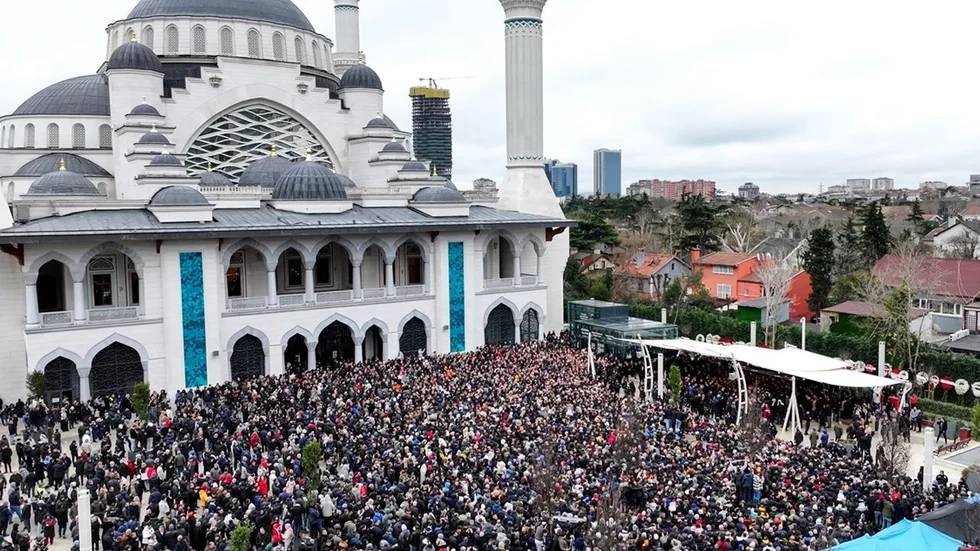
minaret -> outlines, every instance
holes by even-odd
[[[542,14],[547,0],[499,0],[505,12],[506,71],[507,169],[500,189],[499,208],[564,219],[564,215],[544,170],[543,123],[543,25]],[[568,231],[553,236],[546,246],[541,274],[548,287],[545,326],[545,332],[561,331],[563,316],[563,274],[569,255]]]
[[[360,47],[359,16],[359,0],[335,0],[336,47],[334,55],[335,70],[340,77],[352,65],[365,62]]]

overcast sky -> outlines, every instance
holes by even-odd
[[[980,3],[973,0],[916,1],[908,0],[829,0],[807,3],[778,0],[672,2],[664,0],[551,0],[545,11],[546,156],[580,164],[580,190],[592,189],[592,149],[603,147],[624,149],[624,185],[641,178],[707,178],[729,191],[749,180],[772,192],[817,191],[818,185],[841,183],[847,177],[893,176],[899,186],[912,187],[927,179],[962,184],[971,172],[980,173],[980,76],[978,72]],[[484,176],[500,180],[505,156],[502,10],[496,0],[361,0],[361,46],[386,85],[386,111],[404,128],[411,128],[408,89],[421,77],[473,77],[441,83],[451,89],[455,131],[455,181],[462,183]],[[4,32],[0,34],[0,47],[5,62],[0,111],[8,113],[41,87],[65,78],[94,72],[105,57],[105,24],[125,17],[137,0],[33,0],[29,2],[3,2]],[[334,37],[332,0],[296,0],[321,33]]]

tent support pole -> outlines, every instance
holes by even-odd
[[[740,364],[733,359],[733,367],[735,372],[738,391],[737,418],[736,424],[740,424],[742,417],[748,413],[748,404],[749,400],[746,381],[744,372]]]
[[[637,344],[640,348],[644,366],[644,377],[643,381],[644,399],[647,403],[653,402],[653,384],[654,386],[652,359],[650,356],[649,349],[643,344],[642,340],[637,339]]]
[[[663,401],[665,388],[664,375],[664,353],[658,353],[657,380],[658,378],[657,385],[658,398]]]
[[[796,389],[796,377],[794,376],[791,383],[791,393],[782,429],[785,433],[788,426],[794,434],[798,428],[801,430],[801,426],[798,408],[798,403]]]
[[[592,379],[595,380],[596,378],[596,372],[595,368],[593,352],[592,347],[592,335],[589,331],[588,338],[587,346],[588,352],[588,362],[590,374]]]

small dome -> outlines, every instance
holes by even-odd
[[[183,167],[183,164],[178,157],[168,153],[163,153],[154,157],[151,161],[148,166],[155,167]]]
[[[340,88],[345,89],[368,89],[383,90],[381,79],[375,71],[368,66],[363,64],[357,64],[349,68],[344,74],[341,80]]]
[[[116,49],[111,55],[107,64],[107,70],[131,70],[150,71],[160,73],[164,73],[163,67],[158,57],[151,48],[133,40],[124,44]]]
[[[155,145],[168,146],[172,145],[166,136],[158,132],[154,128],[154,130],[145,134],[136,142],[141,145]]]
[[[269,188],[273,188],[285,173],[293,167],[293,162],[283,157],[276,155],[271,155],[254,161],[239,177],[239,186],[259,186]]]
[[[406,153],[408,152],[403,144],[399,142],[392,142],[387,144],[383,147],[381,151],[387,153]]]
[[[63,162],[67,171],[87,176],[111,178],[111,174],[96,163],[77,155],[66,153],[49,153],[36,158],[21,166],[15,173],[13,177],[39,177],[52,172],[58,171]]]
[[[400,170],[400,172],[422,172],[429,173],[430,171],[429,166],[419,161],[410,161],[405,163]]]
[[[152,207],[204,206],[211,206],[207,199],[197,189],[187,186],[170,186],[162,189],[155,193],[149,204]]]
[[[234,185],[229,178],[220,173],[209,170],[210,171],[205,172],[200,175],[200,180],[199,185],[202,187],[226,187]]]
[[[391,129],[391,127],[387,120],[381,117],[372,119],[368,122],[365,128],[387,129]]]
[[[109,90],[107,79],[104,75],[97,74],[68,79],[47,87],[34,95],[22,104],[14,111],[13,115],[81,115],[110,116]]]
[[[304,161],[295,164],[289,171],[285,173],[276,185],[272,193],[272,200],[301,201],[326,201],[347,200],[346,190],[352,183],[349,178],[339,175],[324,165],[313,161]]]
[[[85,177],[77,173],[65,170],[63,162],[59,170],[43,175],[30,186],[27,195],[71,196],[99,196],[100,194],[95,185]]]
[[[149,104],[144,102],[134,107],[128,115],[135,116],[142,116],[163,117],[156,108]]]
[[[424,188],[416,192],[412,199],[412,203],[466,203],[467,201],[463,195],[459,191],[443,186],[433,186]]]

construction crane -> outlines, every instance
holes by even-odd
[[[476,77],[470,76],[461,76],[459,77],[420,77],[418,80],[423,83],[428,83],[428,87],[433,88],[439,88],[437,81],[462,80],[472,79]]]

